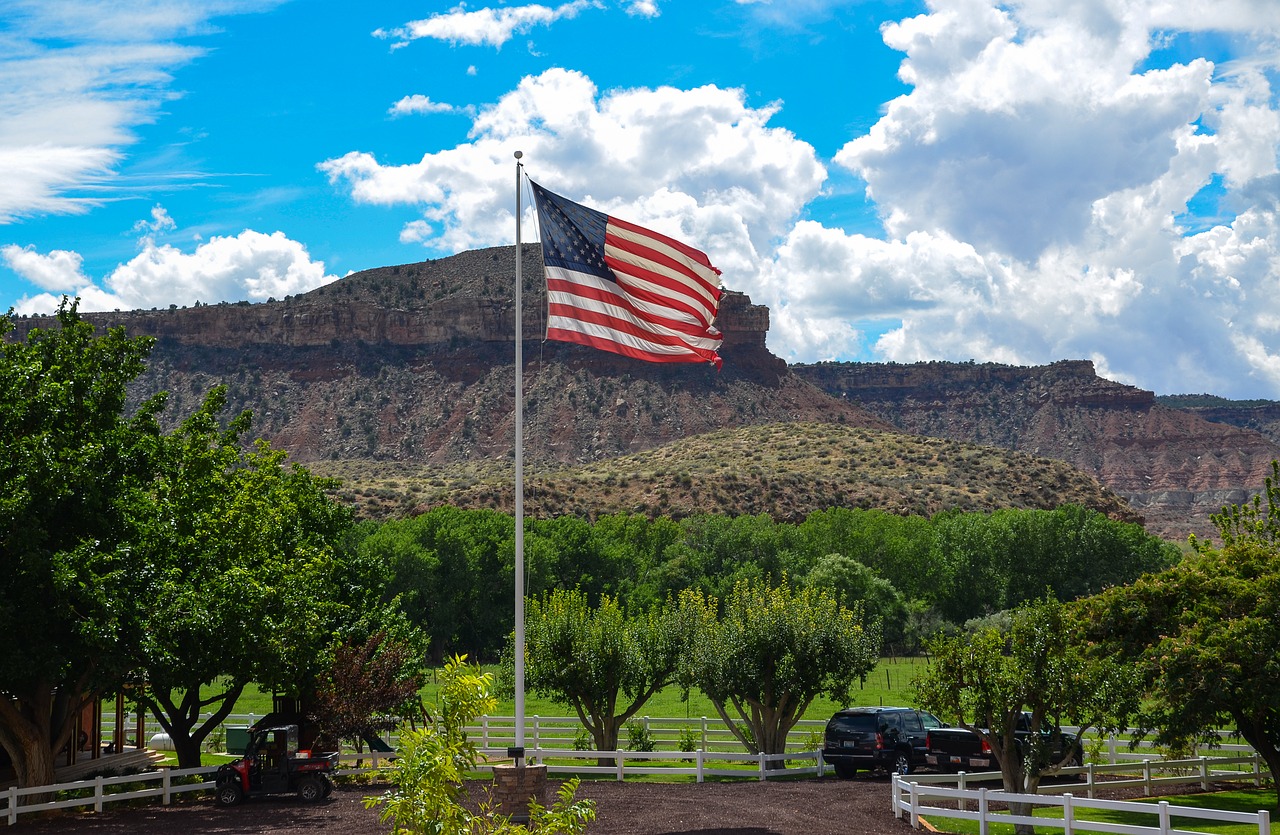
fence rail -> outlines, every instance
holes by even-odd
[[[969,784],[1002,780],[999,772],[895,776],[891,778],[892,808],[896,818],[907,817],[914,829],[922,828],[921,816],[977,821],[980,835],[988,835],[990,824],[1025,824],[1060,828],[1067,835],[1080,831],[1110,832],[1125,835],[1193,835],[1200,830],[1174,829],[1170,823],[1173,817],[1256,826],[1260,835],[1270,835],[1270,814],[1267,809],[1249,813],[1175,806],[1163,801],[1156,803],[1096,799],[1096,789],[1141,786],[1149,797],[1154,786],[1165,784],[1198,784],[1207,792],[1215,783],[1250,781],[1259,786],[1263,779],[1270,779],[1270,772],[1261,767],[1261,758],[1256,753],[1248,757],[1198,758],[1189,760],[1143,761],[1138,777],[1131,762],[1063,769],[1062,776],[1084,779],[1084,783],[1041,784],[1038,794],[1015,794],[985,787],[969,788]],[[1154,816],[1155,820],[1151,826],[1098,822],[1076,817],[1080,809],[1100,809]],[[1015,815],[1008,811],[994,811],[991,807],[995,804],[1021,804],[1062,810],[1055,816]],[[1123,775],[1097,782],[1096,777],[1110,774]],[[930,800],[952,804],[947,806],[931,805]],[[1076,790],[1084,790],[1086,797],[1077,797]]]

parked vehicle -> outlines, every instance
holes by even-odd
[[[217,802],[224,806],[234,806],[253,794],[272,794],[295,793],[304,801],[317,802],[330,794],[334,788],[330,776],[337,767],[338,753],[316,754],[299,749],[299,728],[295,724],[275,726],[254,726],[242,757],[219,768],[215,776]]]
[[[976,733],[963,727],[940,727],[930,731],[927,736],[926,762],[933,767],[952,772],[994,769],[998,767],[990,745]],[[1072,753],[1066,765],[1077,766],[1083,763],[1083,748],[1075,735],[1051,727],[1039,730],[1042,746],[1042,767],[1062,762],[1068,752]],[[1021,715],[1015,734],[1019,752],[1023,751],[1026,741],[1031,735],[1031,714],[1025,712]]]
[[[838,778],[851,779],[858,770],[883,770],[906,775],[925,763],[927,734],[930,729],[943,727],[941,721],[928,712],[907,707],[857,707],[840,710],[828,721],[824,734],[823,759],[834,766]]]

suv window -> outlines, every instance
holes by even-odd
[[[921,710],[918,715],[925,729],[942,728],[943,724],[938,718],[929,713]]]
[[[884,731],[896,731],[901,730],[901,716],[897,713],[883,713],[880,715],[881,729]]]
[[[837,715],[830,720],[829,730],[845,734],[858,732],[867,733],[874,733],[876,729],[875,719],[872,715],[856,714],[854,715]]]
[[[908,732],[920,732],[924,730],[920,717],[914,711],[903,716],[905,730]]]

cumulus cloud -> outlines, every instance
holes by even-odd
[[[457,44],[500,47],[517,34],[524,34],[539,26],[548,26],[561,19],[572,18],[585,9],[600,7],[594,0],[573,0],[555,7],[536,4],[494,8],[486,8],[469,11],[462,4],[449,11],[432,15],[428,18],[412,21],[390,30],[380,29],[374,31],[374,37],[394,40],[393,48],[421,38],[435,39]]]
[[[899,75],[913,89],[887,104],[879,122],[838,151],[834,162],[861,177],[885,224],[885,241],[799,223],[779,249],[773,277],[787,289],[788,314],[811,329],[790,335],[781,352],[793,359],[813,359],[828,341],[814,333],[843,334],[850,317],[880,317],[888,328],[874,339],[872,354],[901,362],[942,357],[1037,364],[1067,357],[1091,358],[1108,373],[1162,392],[1205,391],[1237,396],[1280,395],[1275,359],[1280,340],[1280,207],[1276,152],[1280,144],[1280,115],[1269,79],[1275,69],[1255,41],[1280,34],[1280,14],[1274,4],[1241,0],[1197,5],[1196,11],[1163,2],[1063,4],[1040,0],[1011,5],[975,0],[933,0],[927,13],[884,26],[885,43],[905,54]],[[1230,39],[1248,60],[1215,66],[1207,57],[1153,63],[1152,47],[1177,33],[1211,31]],[[1179,224],[1191,200],[1205,188],[1224,188],[1220,203],[1235,212],[1218,225],[1191,235]]]
[[[278,231],[270,235],[247,229],[236,236],[215,236],[188,252],[145,236],[135,257],[117,267],[98,285],[82,273],[82,258],[77,253],[58,250],[45,254],[14,245],[0,247],[0,256],[11,269],[49,292],[22,299],[13,306],[19,314],[51,313],[64,295],[82,297],[81,309],[88,311],[194,305],[195,301],[228,300],[262,301],[305,292],[338,278],[325,273],[324,262],[312,260],[304,246]]]
[[[513,237],[512,152],[522,150],[529,175],[553,191],[674,236],[697,241],[723,270],[730,287],[750,289],[774,240],[787,233],[804,205],[815,197],[827,175],[813,148],[785,129],[770,125],[779,105],[748,106],[743,91],[707,86],[686,90],[669,87],[610,90],[602,95],[588,77],[578,72],[555,68],[527,79],[473,119],[470,142],[406,163],[381,162],[369,153],[354,151],[318,166],[332,182],[349,188],[355,200],[374,205],[419,205],[423,218],[406,227],[401,240],[422,240],[438,250],[453,251],[510,242]],[[428,225],[440,230],[434,238],[423,237]]]

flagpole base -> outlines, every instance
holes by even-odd
[[[513,765],[498,764],[493,766],[494,778],[493,798],[497,812],[510,817],[513,822],[526,823],[530,820],[529,804],[532,799],[545,808],[547,788],[547,766],[543,764],[529,765],[525,764]]]

